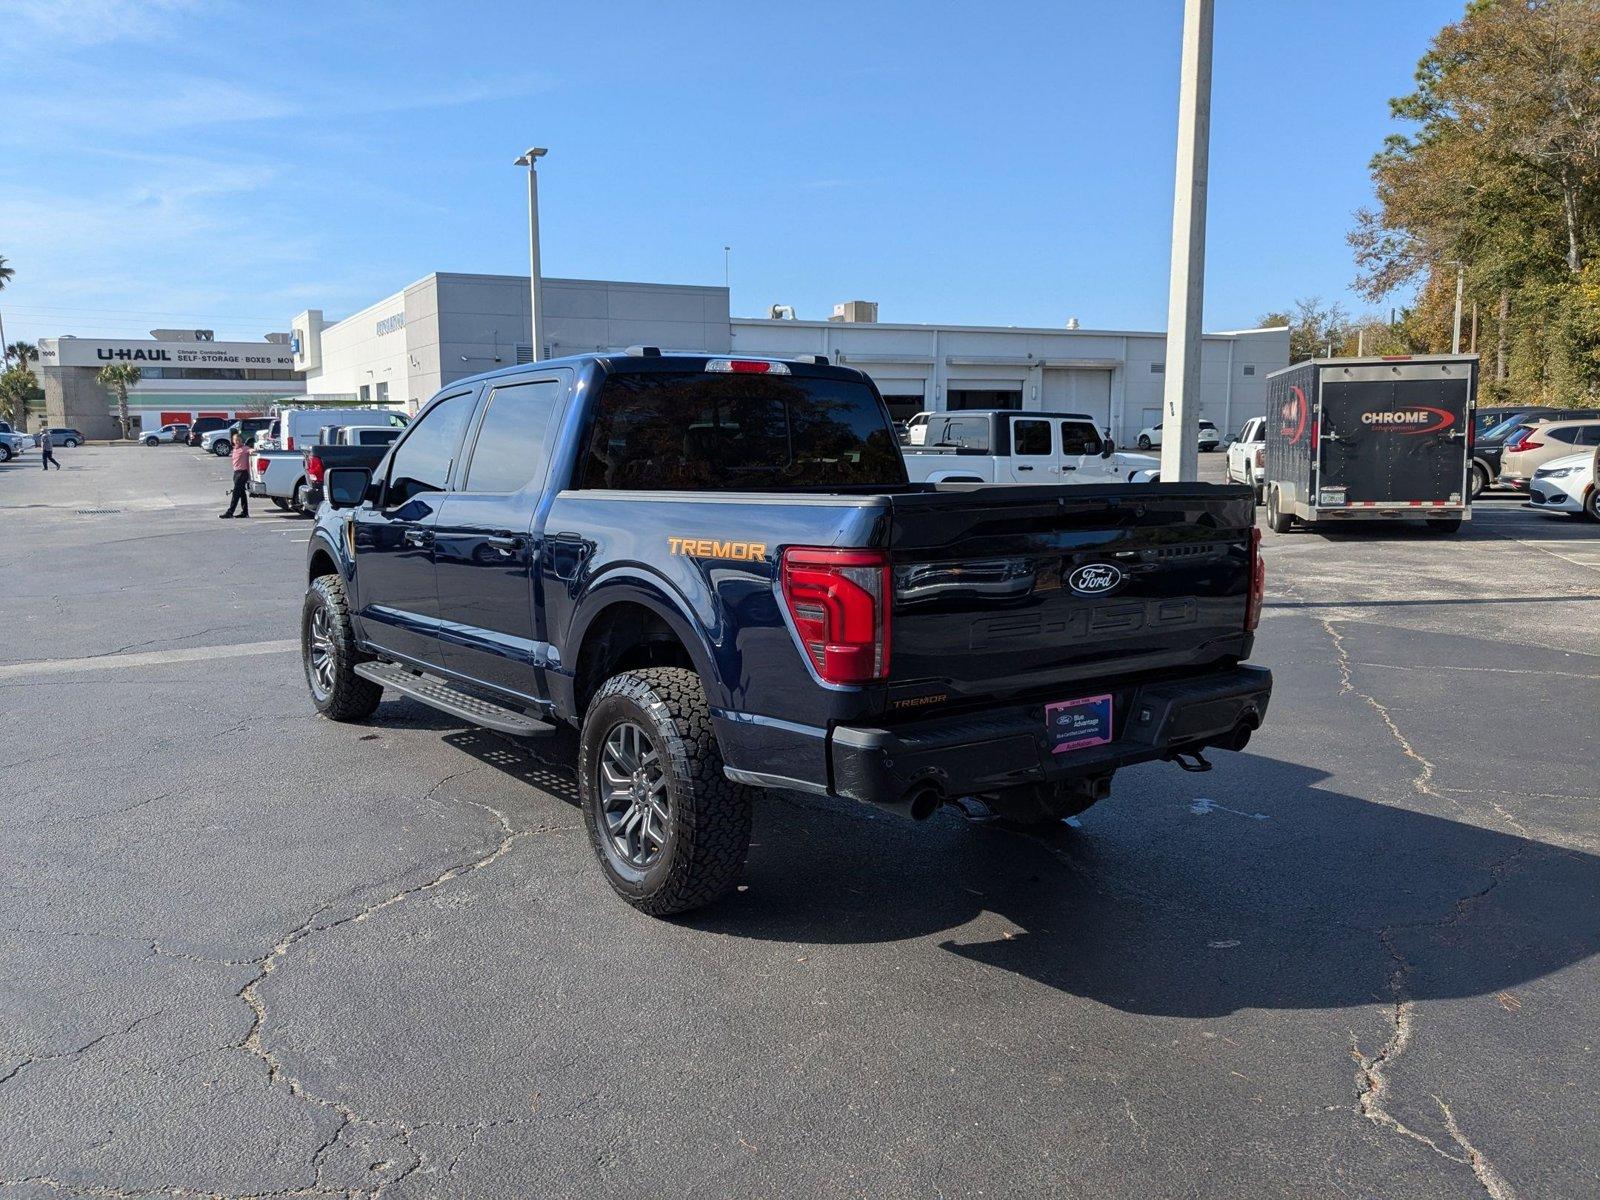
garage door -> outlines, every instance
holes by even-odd
[[[1111,388],[1111,372],[1107,370],[1075,369],[1047,369],[1043,373],[1043,408],[1047,411],[1059,411],[1088,414],[1102,430],[1110,424]]]

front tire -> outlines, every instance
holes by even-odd
[[[612,888],[632,906],[650,915],[665,916],[707,905],[733,890],[742,869],[750,840],[752,807],[749,789],[726,779],[702,684],[693,670],[662,666],[611,677],[596,693],[585,714],[579,746],[579,792],[592,844]]]
[[[366,658],[357,649],[345,591],[339,575],[329,574],[314,579],[307,591],[302,608],[301,634],[303,666],[313,702],[320,713],[336,721],[357,721],[372,715],[381,699],[382,687],[355,673],[354,665]]]
[[[1584,502],[1584,511],[1591,519],[1600,522],[1600,483],[1597,483],[1589,489]]]
[[[13,458],[13,453],[9,445],[0,444],[0,463],[8,462]]]
[[[1152,443],[1150,438],[1145,435],[1140,435],[1137,440],[1137,447],[1141,450],[1148,450],[1152,448]]]
[[[1287,533],[1293,528],[1294,516],[1281,512],[1280,490],[1275,486],[1268,489],[1266,500],[1267,516],[1267,525],[1273,532],[1281,534]]]
[[[212,452],[219,457],[225,457],[231,455],[231,448],[230,443],[220,440],[213,443]]]

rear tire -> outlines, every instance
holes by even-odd
[[[314,579],[307,591],[302,608],[301,634],[303,666],[313,701],[320,714],[337,721],[356,721],[371,716],[383,695],[381,686],[355,673],[355,664],[368,658],[357,650],[348,604],[341,578],[334,573]]]
[[[1487,471],[1482,464],[1475,463],[1472,468],[1469,484],[1469,500],[1477,500],[1482,493],[1487,490],[1491,483]]]
[[[1267,525],[1274,532],[1280,534],[1288,533],[1292,529],[1294,522],[1294,517],[1281,511],[1280,490],[1274,486],[1267,490],[1266,504],[1267,512]]]
[[[733,890],[741,872],[750,840],[752,804],[749,789],[726,779],[703,688],[695,671],[663,666],[626,673],[610,678],[592,698],[584,717],[578,756],[580,797],[592,843],[611,887],[630,905],[650,915],[665,916],[707,905]]]
[[[289,506],[287,501],[279,497],[274,496],[269,498],[272,504],[280,511],[287,511]]]
[[[81,444],[77,439],[69,438],[63,441],[63,447],[76,448]]]

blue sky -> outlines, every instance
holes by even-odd
[[[1181,4],[1176,0],[1077,0],[1045,4],[817,3],[798,5],[615,3],[229,3],[224,0],[0,0],[0,24],[11,47],[0,83],[0,248],[18,274],[0,299],[8,339],[69,333],[136,336],[155,326],[213,326],[221,337],[256,337],[310,306],[341,316],[431,271],[526,272],[525,180],[510,161],[529,143],[551,148],[540,174],[545,274],[710,284],[723,281],[723,245],[731,245],[734,314],[756,316],[778,301],[819,319],[840,299],[877,299],[882,320],[1091,327],[1160,329],[1165,321]],[[1366,162],[1392,128],[1386,100],[1407,89],[1429,37],[1461,11],[1459,0],[1218,0],[1205,326],[1233,329],[1311,293],[1358,307],[1344,234],[1369,193]]]

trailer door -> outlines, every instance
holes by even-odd
[[[1458,363],[1443,368],[1438,364],[1397,364],[1324,371],[1322,389],[1318,502],[1323,505],[1404,504],[1463,504],[1472,385],[1470,370]]]

